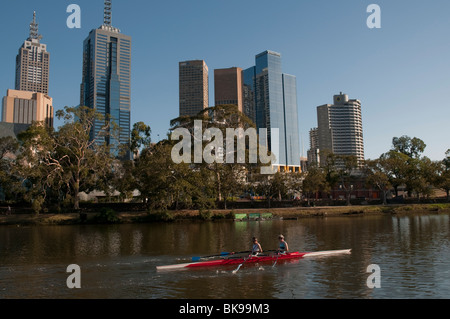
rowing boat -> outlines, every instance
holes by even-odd
[[[307,257],[311,257],[326,256],[340,254],[347,254],[351,253],[351,248],[346,250],[337,250],[314,252],[295,252],[277,255],[278,254],[270,255],[262,255],[243,257],[239,257],[235,256],[213,260],[202,261],[187,263],[163,266],[157,266],[156,269],[159,270],[173,270],[187,268],[212,267],[227,266],[241,264],[245,262],[246,264],[257,263],[264,263],[285,260],[290,260],[303,258]]]

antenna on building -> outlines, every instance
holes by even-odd
[[[104,3],[105,6],[104,11],[104,25],[109,26],[111,26],[112,20],[112,0],[105,0]]]
[[[33,20],[30,24],[30,33],[29,40],[35,39],[38,40],[42,39],[42,36],[38,34],[38,23],[36,23],[36,13],[34,10],[33,16]]]

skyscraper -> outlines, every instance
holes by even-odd
[[[239,111],[243,113],[243,69],[236,67],[225,69],[218,69],[214,70],[215,105],[224,105],[229,104],[236,105]]]
[[[318,137],[318,146],[320,151],[327,150],[332,152],[337,155],[353,155],[357,157],[359,164],[364,160],[364,146],[361,107],[361,102],[358,100],[350,100],[349,97],[341,92],[340,94],[334,96],[334,105],[327,104],[317,107],[318,125],[317,133]]]
[[[310,144],[310,148],[307,153],[307,159],[308,163],[313,165],[320,164],[319,148],[318,133],[318,128],[314,128],[310,130],[309,134]]]
[[[30,24],[30,33],[28,38],[21,47],[16,58],[16,67],[15,90],[28,91],[48,94],[49,88],[49,71],[50,55],[45,44],[40,43],[42,37],[38,32],[38,25],[36,21],[36,12],[34,12],[32,21]]]
[[[260,137],[262,140],[261,144],[266,145],[271,152],[275,142],[279,144],[279,153],[277,161],[281,170],[300,171],[300,145],[298,121],[297,86],[295,76],[282,73],[281,62],[281,54],[271,51],[265,51],[255,56],[256,63],[255,66],[249,68],[244,71],[244,85],[247,98],[253,98],[255,113],[255,121],[257,128],[266,128],[268,133],[266,137]],[[272,129],[279,129],[279,141],[271,141]]]
[[[38,25],[36,21],[36,12],[34,12],[32,21],[30,24],[30,31],[29,36],[19,50],[16,60],[16,67],[15,90],[7,89],[7,95],[3,97],[1,118],[2,122],[9,123],[13,125],[17,125],[22,129],[30,125],[34,122],[42,122],[49,127],[53,127],[54,110],[52,97],[48,96],[49,80],[49,69],[50,55],[46,50],[46,45],[39,42],[43,38],[38,32]]]
[[[81,88],[80,93],[80,105],[96,109],[101,114],[115,122],[119,129],[119,133],[117,137],[113,135],[106,139],[107,144],[111,145],[112,151],[116,156],[118,153],[118,145],[130,143],[131,85],[131,37],[126,35],[122,34],[120,30],[111,25],[111,1],[105,1],[104,22],[98,29],[93,29],[84,41],[83,48],[83,71]],[[100,132],[105,123],[100,121],[95,123],[91,136],[92,139]]]
[[[203,110],[209,107],[209,81],[208,68],[204,60],[193,60],[191,61],[187,61],[179,62],[179,110],[180,116],[194,116]]]

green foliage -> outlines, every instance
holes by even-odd
[[[113,224],[120,223],[120,219],[117,213],[117,212],[112,209],[108,208],[102,208],[98,214],[94,216],[93,221],[94,223],[107,224]]]
[[[157,210],[153,211],[149,211],[149,212],[143,221],[148,222],[171,222],[175,220],[174,216],[169,212],[166,210]]]
[[[212,216],[212,212],[209,210],[205,210],[201,209],[200,211],[199,209],[199,218],[202,220],[211,220]]]
[[[423,197],[431,196],[434,187],[445,190],[450,201],[450,149],[444,160],[436,162],[422,156],[426,146],[422,140],[405,136],[394,138],[392,148],[375,160],[366,162],[364,169],[355,157],[321,152],[321,167],[309,167],[308,172],[300,174],[279,172],[273,175],[260,175],[261,164],[174,163],[171,155],[175,142],[164,140],[151,145],[151,128],[142,122],[136,123],[133,127],[129,149],[135,156],[132,160],[119,160],[113,157],[106,142],[117,134],[114,122],[85,107],[67,108],[56,113],[65,122],[57,131],[36,122],[26,131],[19,135],[20,145],[12,138],[0,138],[0,187],[6,194],[6,199],[24,200],[32,204],[33,209],[37,214],[48,209],[57,212],[79,209],[79,192],[105,191],[107,201],[111,201],[114,190],[120,192],[120,200],[131,199],[134,191],[138,190],[149,211],[144,221],[173,221],[174,217],[168,210],[199,209],[199,219],[205,220],[234,219],[234,211],[227,214],[212,214],[211,210],[221,201],[227,209],[227,201],[234,200],[245,192],[265,196],[269,208],[272,201],[290,199],[301,191],[308,201],[319,192],[327,192],[337,187],[346,192],[348,204],[355,176],[365,176],[368,187],[375,187],[384,193],[384,204],[387,191],[406,185],[409,194]],[[201,120],[205,128],[217,127],[226,137],[226,129],[240,127],[245,129],[254,125],[234,106],[227,105],[207,109],[195,117],[181,117],[171,122],[172,130],[180,127],[187,128],[192,126],[194,120]],[[104,209],[93,219],[99,223],[117,223],[121,220],[113,210]],[[101,134],[92,138],[91,134],[94,123],[99,121],[104,124]],[[250,157],[246,150],[246,163]],[[224,144],[223,153],[228,154]],[[18,154],[16,159],[9,155]]]
[[[304,173],[303,176],[302,191],[307,197],[308,205],[310,205],[310,198],[314,196],[314,195],[319,192],[327,190],[327,185],[326,176],[324,172],[321,168],[316,166],[313,166],[308,169],[308,172]]]
[[[47,127],[42,123],[35,123],[26,131],[18,135],[21,142],[21,152],[16,162],[17,173],[30,184],[27,196],[32,199],[38,196],[60,197],[67,193],[73,201],[73,206],[75,210],[79,209],[79,201],[78,194],[83,191],[103,190],[107,193],[110,189],[109,181],[112,174],[113,159],[108,146],[106,144],[106,140],[115,134],[114,123],[102,117],[94,110],[86,107],[72,108],[67,107],[57,112],[57,117],[66,121],[57,131]],[[92,137],[91,134],[94,124],[99,121],[105,124],[97,135]]]
[[[150,146],[151,142],[151,127],[142,122],[138,122],[133,125],[133,127],[131,133],[131,140],[130,149],[133,153],[133,154],[137,155],[142,148],[146,148]]]
[[[33,212],[37,215],[42,211],[45,200],[42,196],[39,196],[33,200],[32,204],[32,208]]]
[[[231,211],[227,214],[226,214],[225,218],[228,219],[234,220],[235,218],[235,213],[233,209],[232,211]]]
[[[14,160],[15,154],[19,147],[19,145],[16,139],[10,136],[6,137],[0,138],[0,190],[4,193],[6,201],[12,199],[20,193],[20,180],[17,176],[14,171]]]
[[[424,151],[427,145],[420,139],[415,137],[411,138],[408,136],[403,136],[401,137],[394,137],[392,142],[393,146],[392,150],[406,155],[411,158],[420,158],[420,156]]]

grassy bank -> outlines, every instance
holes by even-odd
[[[226,210],[212,210],[202,211],[188,210],[161,212],[117,212],[110,209],[103,210],[99,213],[86,213],[83,219],[78,213],[56,214],[42,214],[38,215],[22,213],[23,214],[0,215],[0,225],[55,225],[94,224],[133,223],[167,222],[182,221],[233,220],[236,214],[265,213],[271,213],[274,219],[289,219],[313,217],[327,217],[344,216],[353,217],[357,216],[394,214],[398,215],[419,214],[445,214],[450,213],[450,204],[413,204],[409,205],[367,206],[353,206],[294,208],[252,209]]]

